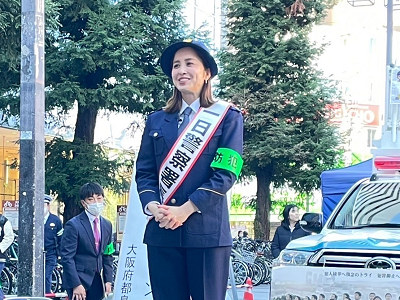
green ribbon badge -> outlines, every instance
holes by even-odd
[[[115,251],[113,243],[111,241],[111,243],[107,245],[104,251],[104,254],[107,255],[112,255]]]
[[[215,156],[211,164],[212,169],[213,168],[224,169],[229,171],[235,174],[237,179],[238,178],[242,168],[243,164],[243,160],[240,154],[234,150],[233,149],[225,148],[218,148]]]

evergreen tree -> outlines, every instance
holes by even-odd
[[[272,184],[277,187],[288,186],[300,192],[309,192],[318,186],[320,172],[334,165],[337,154],[338,139],[335,129],[328,122],[328,105],[336,96],[333,84],[323,78],[313,64],[321,49],[310,42],[308,35],[313,25],[322,19],[329,4],[327,0],[310,0],[304,3],[300,0],[230,0],[228,6],[228,31],[227,36],[228,48],[221,53],[220,96],[231,100],[241,108],[245,116],[244,150],[245,176],[256,176],[257,182],[255,233],[257,238],[269,240],[271,199],[270,188]]]
[[[54,10],[57,14],[50,19],[50,24],[58,26],[46,27],[46,110],[51,111],[54,107],[67,113],[75,104],[78,109],[73,143],[65,143],[58,140],[46,147],[46,159],[53,163],[46,165],[46,190],[71,186],[74,192],[80,185],[93,178],[94,171],[105,166],[108,172],[97,172],[103,176],[95,179],[106,187],[114,187],[116,183],[113,168],[117,166],[109,163],[107,156],[102,154],[97,145],[93,145],[96,120],[99,110],[146,113],[161,107],[171,94],[171,83],[162,72],[157,62],[162,50],[174,41],[183,39],[185,26],[181,13],[183,0],[148,0],[144,1],[132,0],[109,1],[105,0],[52,0],[57,4]],[[0,64],[1,72],[7,71],[9,82],[0,83],[0,108],[9,113],[17,115],[19,111],[19,52],[12,68]],[[60,195],[59,199],[65,203],[64,222],[79,212],[77,193],[56,190]],[[11,27],[19,31],[20,23],[15,10],[12,14],[15,22]],[[18,49],[20,40],[12,44],[13,49]],[[92,161],[87,157],[88,152],[96,156]],[[73,167],[65,167],[65,163],[73,163]],[[6,0],[0,0],[1,5],[5,5]],[[57,165],[62,169],[56,170]],[[80,150],[85,149],[86,153]]]
[[[18,96],[19,90],[20,71],[21,31],[21,1],[13,0],[0,0],[0,73],[1,77],[0,86],[0,108],[6,113],[10,112],[8,108],[9,106],[13,113],[17,115],[19,102]],[[58,6],[53,0],[45,0],[46,10],[46,24],[48,30],[53,30],[58,26],[57,22]]]

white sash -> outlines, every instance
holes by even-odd
[[[208,108],[201,107],[193,119],[183,131],[173,146],[161,165],[159,173],[160,195],[163,204],[168,203],[172,196],[182,183],[209,142],[228,110],[231,104],[224,101],[218,101]]]

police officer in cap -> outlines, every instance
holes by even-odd
[[[45,294],[51,293],[51,281],[52,273],[56,265],[59,248],[63,231],[62,223],[59,217],[51,213],[50,212],[50,202],[53,200],[51,196],[47,195],[44,195],[44,239],[45,261]]]

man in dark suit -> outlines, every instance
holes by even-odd
[[[61,243],[61,251],[63,270],[63,285],[67,292],[70,300],[99,300],[111,292],[113,254],[114,250],[112,240],[112,227],[111,223],[100,215],[104,207],[104,192],[101,186],[96,183],[85,183],[80,190],[80,195],[81,203],[85,211],[69,220],[65,225],[63,237]]]
[[[61,239],[63,232],[62,222],[59,217],[51,213],[50,212],[50,202],[54,199],[49,195],[44,195],[44,239],[45,261],[45,294],[51,293],[51,283],[52,273],[56,265],[57,261],[57,257],[59,254],[59,250]]]

